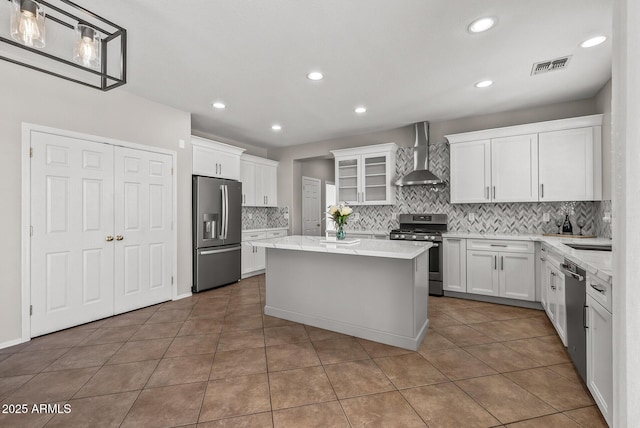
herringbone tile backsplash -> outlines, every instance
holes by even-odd
[[[242,207],[242,230],[255,229],[273,228],[284,227],[288,227],[288,220],[284,218],[285,213],[288,213],[288,207]]]
[[[396,204],[392,206],[355,206],[353,211],[360,214],[358,220],[349,222],[347,230],[386,230],[399,227],[398,221],[393,218],[399,213],[443,213],[448,215],[449,231],[489,233],[528,233],[537,234],[558,232],[554,221],[556,217],[563,216],[562,203],[499,203],[477,204],[449,204],[449,186],[440,192],[431,191],[425,186],[396,187]],[[574,212],[570,217],[574,228],[574,233],[578,233],[579,229],[576,224],[577,219],[583,218],[587,221],[582,233],[610,237],[610,224],[602,223],[601,218],[606,206],[606,202],[576,202]],[[430,170],[448,182],[449,178],[449,145],[445,143],[430,144]],[[397,177],[401,177],[413,169],[413,148],[398,148],[396,168]],[[551,222],[544,222],[542,218],[544,213],[550,213]],[[470,212],[475,214],[475,221],[470,222],[467,216]]]

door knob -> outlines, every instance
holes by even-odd
[[[110,235],[109,235],[104,239],[109,242],[112,241],[113,241],[114,237]]]
[[[116,235],[116,239],[117,241],[121,241],[125,238],[121,235]]]

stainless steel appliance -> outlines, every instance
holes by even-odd
[[[192,292],[198,292],[228,284],[239,280],[241,276],[241,207],[242,183],[237,181],[199,176],[193,176],[192,181],[193,205],[192,209],[193,249],[193,281]]]
[[[567,347],[571,358],[578,372],[586,384],[586,307],[586,271],[567,259],[566,258],[561,266],[565,276],[565,297],[567,321]]]
[[[399,219],[401,228],[390,231],[390,240],[405,240],[414,241],[431,242],[435,245],[429,250],[429,295],[443,296],[443,256],[442,233],[447,231],[447,214],[400,214]]]

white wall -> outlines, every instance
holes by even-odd
[[[153,146],[177,151],[177,192],[178,214],[177,222],[178,294],[189,292],[191,285],[191,171],[190,114],[139,98],[124,91],[126,86],[105,93],[5,62],[0,60],[0,167],[0,186],[3,206],[2,211],[3,238],[0,244],[0,258],[2,265],[0,269],[0,344],[21,338],[21,233],[27,233],[21,230],[21,123],[26,122]],[[178,149],[178,139],[185,139],[186,145],[184,149]]]
[[[615,0],[613,22],[612,91],[612,131],[613,153],[612,211],[613,265],[613,333],[614,385],[613,410],[615,427],[637,427],[640,420],[640,367],[637,360],[640,353],[640,248],[640,159],[640,72],[640,26],[640,3],[636,0]]]

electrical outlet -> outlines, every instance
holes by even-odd
[[[181,139],[177,142],[179,142],[179,147],[180,149],[184,149],[185,147],[185,140]]]
[[[549,222],[550,220],[550,214],[548,213],[543,213],[543,221],[545,222]]]
[[[604,214],[603,221],[606,223],[611,223],[611,213],[609,212],[605,212]]]
[[[469,222],[474,222],[475,220],[475,213],[468,213],[467,217]]]
[[[289,213],[287,212],[286,211],[283,215],[283,216],[285,220],[289,220]]]
[[[392,213],[392,220],[397,220],[398,218],[398,214],[396,213]]]

